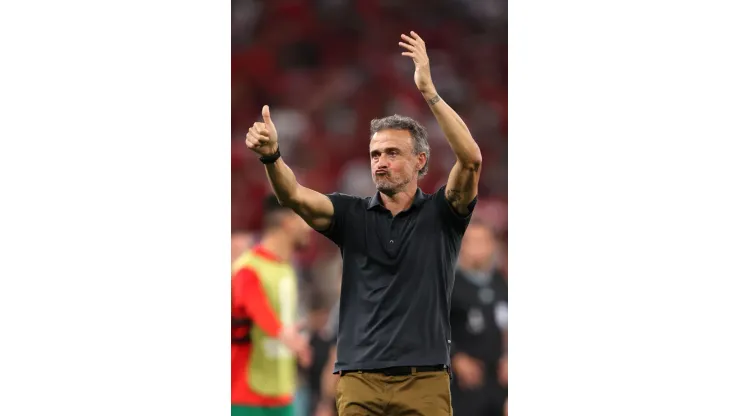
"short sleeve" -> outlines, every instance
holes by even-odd
[[[340,193],[332,193],[326,195],[333,204],[334,214],[332,218],[331,224],[328,229],[319,232],[341,247],[344,242],[344,237],[347,227],[346,225],[349,218],[358,201],[362,201],[361,198]]]
[[[455,211],[445,196],[446,185],[444,185],[433,195],[433,199],[440,212],[446,224],[448,224],[455,232],[462,234],[466,229],[470,222],[473,212],[478,200],[477,196],[472,200],[468,206],[469,215],[462,216]]]

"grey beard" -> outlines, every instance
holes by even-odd
[[[391,183],[390,181],[384,181],[386,180],[378,181],[376,180],[375,182],[377,190],[385,195],[392,196],[404,189],[406,185],[410,182],[410,178],[398,184]]]
[[[387,183],[380,183],[375,185],[378,191],[386,195],[390,196],[395,195],[398,191],[397,187]]]

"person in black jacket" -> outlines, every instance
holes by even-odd
[[[468,416],[483,416],[502,415],[506,396],[506,370],[505,351],[508,293],[505,275],[496,266],[496,253],[500,246],[489,227],[481,222],[475,221],[470,224],[464,237],[452,296],[451,319],[453,347],[451,362],[454,376],[451,386],[453,408],[456,414]]]

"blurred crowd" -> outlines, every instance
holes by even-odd
[[[507,0],[356,0],[232,0],[232,260],[259,241],[262,219],[261,200],[270,190],[262,165],[243,143],[247,129],[260,118],[261,105],[268,104],[279,134],[281,153],[301,184],[324,193],[337,191],[366,197],[376,193],[369,170],[369,125],[371,119],[399,113],[417,119],[427,128],[432,152],[429,173],[419,184],[429,194],[445,183],[455,159],[432,115],[413,83],[413,63],[402,55],[397,43],[400,33],[414,30],[426,39],[433,79],[440,96],[461,115],[481,148],[484,162],[475,216],[463,242],[453,300],[453,400],[478,403],[477,410],[493,406],[500,411],[506,396],[507,202]],[[315,415],[323,387],[331,386],[332,334],[341,275],[341,261],[336,245],[314,232],[311,243],[294,258],[299,278],[300,314],[308,319],[314,357],[310,368],[301,369],[302,386],[295,400],[298,415]],[[471,416],[499,414],[483,410],[479,413],[459,412]]]

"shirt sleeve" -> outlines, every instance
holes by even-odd
[[[440,214],[444,219],[446,224],[449,224],[453,230],[460,234],[464,232],[469,224],[472,216],[473,211],[478,201],[478,195],[468,204],[468,215],[463,216],[457,213],[445,196],[446,185],[444,185],[433,195],[433,199],[440,212]]]
[[[234,276],[232,290],[233,290],[235,306],[244,309],[248,318],[252,320],[256,325],[271,337],[278,337],[282,326],[270,304],[259,279],[255,271],[249,268],[243,268]]]
[[[332,193],[325,195],[329,198],[333,205],[334,213],[331,224],[329,228],[320,232],[341,248],[344,243],[344,238],[347,227],[347,219],[351,210],[356,202],[361,200],[360,198],[340,193]]]

